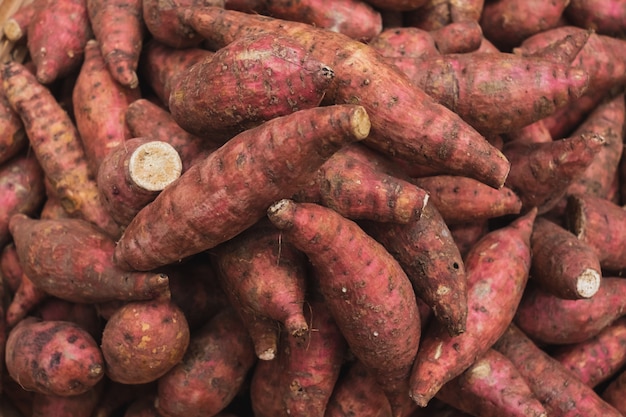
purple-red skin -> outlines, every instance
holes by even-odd
[[[9,223],[11,216],[17,213],[22,213],[31,216],[36,215],[40,209],[46,198],[44,183],[44,173],[37,159],[31,154],[23,154],[13,158],[6,162],[0,165],[0,247],[4,247],[11,239],[9,228]]]
[[[527,144],[551,142],[553,139],[551,134],[544,123],[544,119],[541,119],[512,132],[503,135],[505,142],[511,142]]]
[[[143,19],[143,9],[141,0],[86,0],[89,19],[95,38],[98,41],[102,56],[111,75],[120,85],[133,89],[138,88],[139,82],[136,71],[140,57],[145,31]]]
[[[60,417],[92,417],[92,413],[95,409],[101,397],[103,386],[103,382],[99,382],[96,386],[81,394],[69,396],[60,396],[48,394],[36,393],[33,396],[33,406],[31,417],[47,417],[51,416]]]
[[[363,223],[363,228],[387,249],[386,250],[399,262],[412,284],[416,295],[428,305],[439,322],[452,334],[456,335],[465,332],[467,315],[467,297],[466,272],[461,255],[443,218],[435,206],[429,203],[423,210],[421,217],[407,224],[396,224],[373,222]]]
[[[441,28],[434,30],[430,32],[435,43],[437,50],[442,54],[463,53],[467,53],[475,51],[480,47],[483,37],[482,29],[476,20],[466,20],[464,21],[454,21]]]
[[[87,9],[87,2],[83,0],[37,0],[32,6],[36,9],[27,29],[27,43],[30,55],[36,67],[36,79],[43,84],[48,85],[54,81],[69,75],[73,71],[80,67],[84,54],[84,47],[92,35]]]
[[[281,377],[279,360],[274,359],[272,360],[264,360],[258,361],[253,370],[250,380],[250,404],[254,417],[275,417],[281,415],[284,409],[281,398],[275,394],[276,388],[280,382]]]
[[[97,314],[96,308],[94,304],[86,303],[74,303],[55,297],[48,297],[38,305],[33,314],[47,321],[52,320],[60,320],[74,322],[91,334],[95,341],[99,341],[102,330],[102,323]]]
[[[128,226],[115,248],[114,262],[122,268],[148,271],[209,249],[232,238],[264,217],[268,206],[278,199],[292,196],[330,156],[343,146],[363,139],[369,132],[369,118],[363,107],[352,105],[338,105],[307,109],[271,120],[258,127],[241,133],[182,174],[179,179],[161,192],[154,201],[139,212]],[[167,222],[155,222],[165,213],[172,213]]]
[[[396,64],[396,59],[409,58],[418,58],[426,56],[439,54],[435,41],[431,32],[414,27],[406,26],[408,27],[398,27],[385,29],[371,40],[368,44],[391,62]]]
[[[623,415],[605,401],[590,387],[585,384],[556,360],[551,357],[537,345],[515,325],[511,324],[495,344],[493,348],[506,356],[514,364],[525,379],[532,391],[542,404],[549,415],[556,415],[566,417],[596,416],[619,417]]]
[[[465,258],[465,265],[468,293],[467,297],[468,311],[465,333],[452,337],[440,323],[431,323],[422,336],[419,349],[411,372],[410,387],[410,395],[419,406],[425,407],[443,385],[459,375],[479,357],[484,354],[505,330],[513,318],[527,282],[531,259],[530,237],[537,212],[535,208],[507,225],[492,231],[475,244]]]
[[[540,402],[533,393],[523,377],[512,362],[504,355],[493,349],[489,349],[486,353],[479,358],[467,369],[460,375],[447,383],[438,391],[436,398],[450,405],[471,415],[483,417],[497,417],[501,416],[518,417],[547,417],[546,411]]]
[[[34,283],[30,280],[26,274],[22,274],[19,286],[15,292],[10,302],[6,308],[5,315],[5,322],[8,327],[13,327],[21,320],[25,317],[40,303],[49,296],[46,292],[34,285]]]
[[[333,68],[313,57],[295,40],[271,34],[260,35],[239,39],[225,46],[209,57],[188,68],[172,86],[168,106],[176,122],[187,131],[198,136],[228,140],[237,134],[271,119],[305,109],[319,106],[335,76]]]
[[[409,372],[418,347],[421,331],[421,324],[414,291],[409,279],[399,264],[383,246],[363,231],[356,223],[325,207],[312,203],[297,203],[292,200],[282,199],[268,208],[268,217],[283,233],[283,237],[307,255],[313,265],[315,280],[336,322],[354,355],[370,369],[387,394],[396,417],[406,405]]]
[[[617,377],[608,384],[601,393],[601,398],[608,403],[617,409],[622,415],[626,414],[626,396],[624,395],[626,391],[626,371],[622,370],[617,376]]]
[[[558,346],[550,351],[550,355],[573,373],[582,381],[590,387],[595,387],[616,376],[626,363],[626,352],[623,348],[626,344],[626,317],[620,317],[606,327],[594,337],[578,343]]]
[[[464,259],[469,251],[485,234],[489,232],[489,220],[482,220],[484,221],[452,225],[448,226],[453,239],[456,244],[463,259]]]
[[[324,103],[357,103],[364,106],[372,118],[372,130],[363,143],[382,152],[418,164],[445,169],[449,172],[472,177],[497,188],[502,186],[510,167],[508,162],[497,149],[453,112],[436,102],[416,86],[396,68],[388,63],[375,49],[339,33],[316,28],[305,24],[215,8],[188,8],[181,11],[184,21],[205,37],[209,45],[222,46],[246,35],[268,32],[298,40],[303,48],[311,51],[311,57],[327,64],[335,71],[334,82],[324,98]]]
[[[246,381],[247,374],[255,363],[255,355],[251,339],[236,313],[231,309],[225,309],[216,315],[194,334],[182,360],[157,381],[157,397],[155,401],[155,408],[161,414],[167,417],[193,417],[214,416],[228,406]]]
[[[2,277],[3,288],[6,294],[13,294],[19,287],[23,271],[17,254],[17,250],[14,243],[10,242],[5,245],[0,253],[0,273]]]
[[[160,297],[169,297],[168,277],[155,272],[136,273],[124,271],[114,265],[112,257],[116,243],[90,223],[79,219],[34,219],[22,214],[17,214],[12,217],[9,225],[17,250],[19,260],[24,272],[36,286],[51,295],[73,302],[99,302],[119,300],[150,299]]]
[[[564,16],[573,24],[585,28],[591,29],[600,34],[612,36],[618,36],[624,33],[626,29],[626,3],[622,0],[570,0],[568,5],[564,11]]]
[[[616,319],[623,315],[626,310],[626,281],[618,277],[605,277],[601,281],[600,287],[593,297],[587,299],[569,300],[560,298],[540,289],[534,285],[529,285],[520,303],[514,319],[515,324],[534,341],[540,345],[551,344],[566,344],[582,342],[595,336]]]
[[[125,112],[130,103],[142,96],[138,88],[132,89],[122,85],[113,78],[106,64],[98,41],[91,39],[85,46],[84,59],[74,85],[72,96],[73,113],[78,131],[92,172],[97,175],[100,165],[105,157],[132,136],[125,122]]]
[[[22,320],[10,331],[6,343],[6,369],[10,376],[26,389],[40,393],[67,396],[79,395],[86,392],[102,380],[105,374],[105,365],[102,353],[97,343],[88,332],[74,323],[63,321],[43,321],[34,317],[29,317]]]
[[[450,0],[428,0],[423,6],[415,10],[408,11],[404,13],[404,20],[405,26],[415,27],[423,30],[430,31],[437,30],[444,27],[453,21],[452,20],[450,5]]]
[[[28,144],[28,139],[22,122],[18,114],[14,111],[6,97],[4,90],[0,85],[0,129],[3,133],[0,139],[0,164],[4,164],[16,155],[22,150],[26,148]]]

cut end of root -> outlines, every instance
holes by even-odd
[[[351,125],[352,126],[355,138],[359,140],[365,139],[370,133],[371,125],[370,119],[368,114],[364,107],[359,106],[354,112],[352,116]]]
[[[257,353],[257,357],[261,360],[273,360],[275,357],[275,351],[272,349],[267,349],[267,350]]]
[[[130,177],[137,186],[148,191],[157,192],[162,190],[178,178],[182,172],[182,162],[179,154],[170,144],[160,141],[153,141],[142,145],[135,150],[131,156],[129,163],[129,169]]]
[[[21,39],[24,35],[22,29],[18,23],[13,19],[8,19],[3,27],[3,31],[7,39],[13,42],[16,42]]]
[[[292,200],[288,199],[282,199],[273,204],[268,208],[267,213],[268,217],[273,224],[280,229],[287,229],[291,224],[291,217],[288,212],[295,210],[295,204]]]
[[[601,276],[599,272],[595,270],[587,268],[579,277],[576,284],[576,289],[580,297],[585,298],[591,298],[599,289],[601,282]]]

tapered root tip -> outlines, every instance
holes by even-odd
[[[285,229],[289,228],[292,224],[291,220],[292,216],[290,215],[295,209],[295,205],[296,203],[291,200],[287,199],[282,199],[273,204],[269,207],[267,211],[267,215],[270,220],[277,228],[281,229]]]
[[[576,285],[576,289],[580,297],[585,298],[591,298],[599,289],[601,282],[601,276],[599,272],[595,270],[587,268],[578,278]]]

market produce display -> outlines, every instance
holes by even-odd
[[[626,57],[626,0],[0,0],[0,417],[626,417]]]

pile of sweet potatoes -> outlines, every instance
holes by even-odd
[[[626,129],[626,3],[606,0],[541,2],[513,0],[202,0],[32,0],[0,3],[2,39],[27,54],[13,54],[0,67],[0,416],[164,417],[225,417],[626,416],[626,156],[623,152]]]

